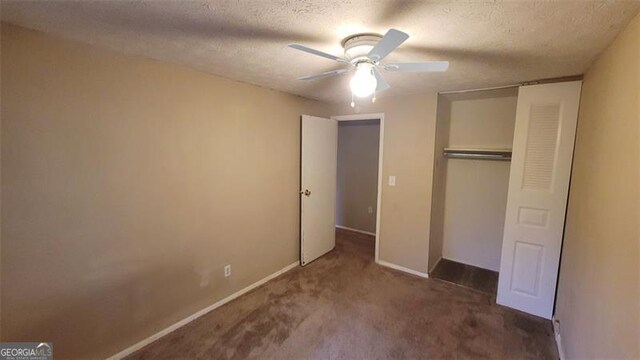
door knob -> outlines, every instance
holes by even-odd
[[[305,191],[300,191],[300,194],[304,194],[305,196],[309,197],[311,193],[311,191],[307,189],[303,190]]]

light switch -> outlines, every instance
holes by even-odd
[[[396,176],[389,176],[389,186],[395,186],[396,184]]]

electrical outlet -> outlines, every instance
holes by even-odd
[[[370,206],[368,208],[368,214],[373,214],[373,208],[374,207]]]
[[[231,265],[229,264],[224,267],[224,275],[225,277],[229,277],[231,274]]]
[[[396,176],[389,176],[389,186],[396,186]]]

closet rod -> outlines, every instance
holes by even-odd
[[[511,159],[512,151],[505,149],[460,149],[444,148],[443,155],[448,158],[467,159],[489,160],[493,160],[510,161]]]
[[[513,84],[511,85],[500,86],[472,89],[461,90],[443,91],[442,91],[437,94],[444,95],[463,94],[471,92],[478,92],[485,91],[498,90],[512,88],[516,88],[522,85],[518,84]]]

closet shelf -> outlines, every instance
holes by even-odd
[[[511,161],[512,149],[475,149],[449,148],[444,148],[443,155],[448,158],[465,159],[492,160]]]

